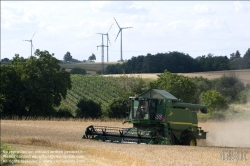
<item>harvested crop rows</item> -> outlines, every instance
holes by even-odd
[[[208,122],[199,124],[204,130],[209,131],[208,136],[206,141],[198,141],[198,146],[196,147],[173,146],[161,145],[125,144],[120,144],[100,142],[92,140],[86,140],[81,138],[86,127],[90,125],[99,125],[123,127],[131,127],[131,124],[123,124],[120,122],[110,122],[70,121],[27,121],[1,120],[1,140],[6,143],[8,143],[20,150],[76,150],[84,152],[84,162],[80,165],[154,165],[237,165],[250,165],[250,141],[249,143],[250,134],[249,121],[219,122]],[[236,154],[236,152],[244,153],[246,158],[228,158],[227,154],[231,153]],[[49,165],[63,165],[63,163],[50,163]],[[77,163],[68,163],[65,165],[77,165]],[[43,165],[41,159],[37,164]]]
[[[74,110],[78,109],[77,108],[77,104],[81,99],[92,100],[96,102],[101,104],[102,108],[105,109],[108,105],[109,102],[113,99],[119,96],[119,94],[114,89],[118,86],[117,82],[118,78],[110,77],[104,77],[96,75],[85,76],[79,75],[71,75],[72,85],[72,89],[68,91],[66,98],[66,100],[63,100],[63,103],[69,106]]]

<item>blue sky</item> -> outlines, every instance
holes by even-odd
[[[109,47],[109,61],[114,62],[120,60],[120,36],[114,41],[119,30],[114,20],[114,16],[121,27],[134,27],[132,28],[123,30],[123,59],[129,59],[133,56],[161,53],[172,51],[178,51],[188,54],[194,58],[198,56],[205,55],[211,53],[217,56],[224,55],[228,56],[237,50],[243,55],[250,46],[250,1],[223,1],[219,2],[213,1],[178,1],[174,2],[168,1],[159,1],[155,2],[151,1],[103,1],[73,1],[75,2],[65,1],[55,2],[49,1],[15,1],[1,1],[1,58],[7,58],[11,59],[17,53],[27,59],[30,55],[30,43],[22,40],[29,40],[35,32],[33,43],[35,49],[45,50],[55,54],[55,57],[62,60],[65,53],[69,51],[74,58],[80,60],[86,60],[93,52],[97,58],[97,62],[101,62],[101,48],[97,49],[97,45],[101,45],[102,41],[101,35],[95,33],[107,33],[111,25],[113,25],[109,32],[109,36],[111,44]],[[105,49],[104,60],[107,61],[106,48]],[[106,36],[104,36],[104,43],[106,46]]]

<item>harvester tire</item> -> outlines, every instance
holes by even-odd
[[[171,133],[171,137],[170,135],[171,140],[170,141],[171,145],[176,145],[177,143],[176,139],[172,131]]]
[[[197,146],[197,144],[196,137],[193,135],[186,135],[183,139],[183,145],[188,146]]]

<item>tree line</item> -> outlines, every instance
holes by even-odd
[[[75,63],[77,62],[81,62],[80,60],[76,59],[75,60],[69,51],[67,51],[65,55],[63,57],[63,61],[60,62],[71,62]],[[83,60],[83,62],[88,62],[86,61],[90,62],[94,62],[96,59],[95,53],[94,55],[93,52],[91,56],[89,56],[88,60]],[[12,61],[8,58],[5,58],[1,59],[1,62],[10,62]],[[19,56],[22,61],[25,61],[28,60],[23,57],[20,57],[19,54],[15,54],[15,56]]]
[[[67,51],[63,58],[64,61],[67,62],[81,62],[78,60],[73,58],[73,57],[69,51]],[[91,57],[90,55],[88,59],[89,60],[83,60],[83,62],[88,62],[86,61],[91,62],[95,62],[93,61],[97,59],[96,58],[95,54],[92,53]]]
[[[180,73],[199,72],[212,71],[229,70],[246,69],[250,69],[250,47],[242,57],[238,50],[234,53],[230,54],[230,59],[226,56],[215,56],[212,54],[205,55],[193,58],[187,54],[175,51],[166,53],[158,53],[154,55],[148,53],[146,56],[140,55],[136,57],[132,57],[131,59],[126,62],[122,64],[116,63],[118,64],[108,65],[105,69],[105,74],[120,74],[124,73],[128,74],[133,73],[163,73],[165,69],[173,73]]]

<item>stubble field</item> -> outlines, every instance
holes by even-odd
[[[27,121],[7,120],[1,120],[1,140],[6,143],[10,144],[18,150],[28,151],[32,151],[33,154],[39,151],[46,152],[75,152],[81,152],[81,154],[77,154],[82,157],[70,162],[65,163],[66,159],[71,157],[70,154],[61,154],[61,160],[57,162],[45,162],[51,155],[44,158],[36,158],[36,163],[27,163],[23,165],[94,165],[121,166],[133,165],[137,166],[152,165],[219,165],[250,165],[250,121],[211,122],[199,123],[199,126],[203,128],[205,131],[209,131],[206,141],[198,141],[198,146],[196,147],[157,145],[131,144],[119,144],[102,142],[91,140],[86,140],[81,138],[87,126],[92,125],[114,126],[121,127],[131,127],[131,124],[122,124],[122,122],[74,121],[35,121],[31,120]],[[53,159],[50,161],[54,161],[57,159]]]

